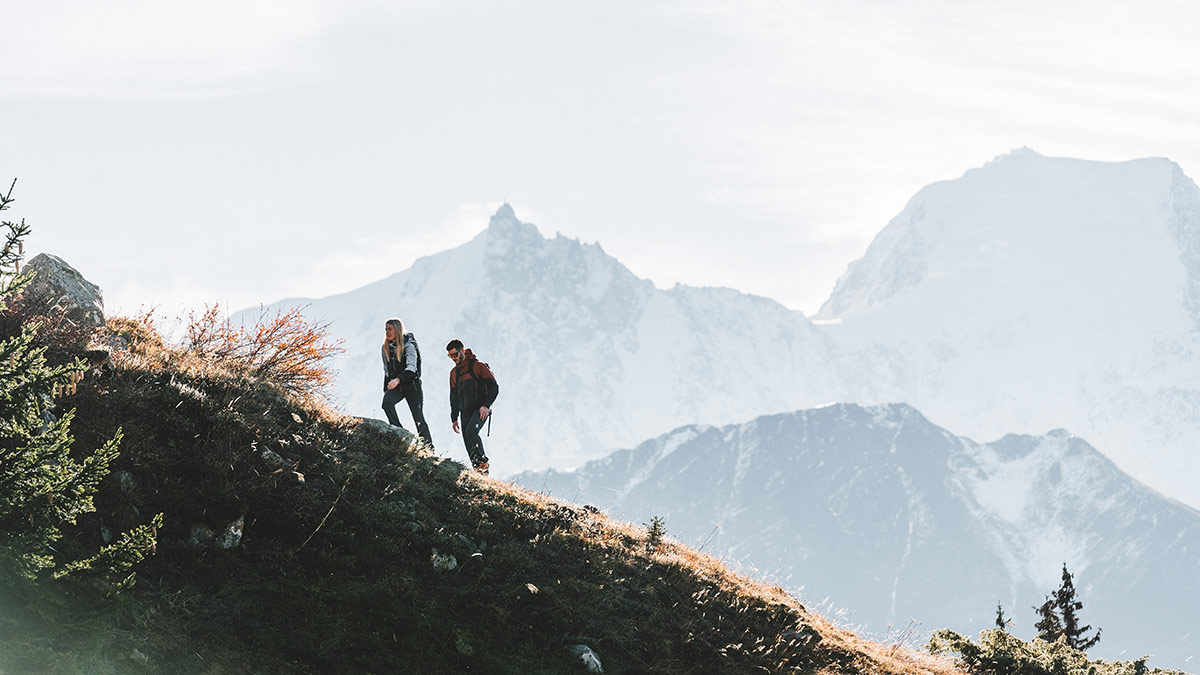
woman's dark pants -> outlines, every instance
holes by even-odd
[[[406,399],[416,427],[418,435],[431,447],[433,447],[430,431],[423,414],[423,396],[419,379],[409,384],[397,386],[393,389],[385,391],[382,407],[391,425],[403,428],[399,420],[395,407],[400,401]]]

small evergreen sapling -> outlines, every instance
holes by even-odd
[[[651,552],[656,551],[661,545],[666,534],[665,519],[659,516],[654,516],[649,524],[645,524],[647,528],[646,548]]]
[[[1003,631],[1007,631],[1007,627],[1011,624],[1011,620],[1006,617],[1003,610],[1002,606],[998,601],[997,605],[995,622],[998,629]]]

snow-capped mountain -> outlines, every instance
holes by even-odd
[[[439,451],[465,460],[462,444],[449,425],[447,341],[457,336],[495,371],[500,387],[489,438],[485,440],[496,473],[546,466],[570,467],[686,423],[707,420],[729,422],[825,402],[845,391],[829,373],[830,346],[817,329],[804,316],[770,300],[727,289],[678,286],[664,291],[639,278],[597,246],[562,237],[547,239],[505,205],[492,217],[488,228],[466,245],[418,260],[411,268],[353,292],[318,300],[285,300],[274,307],[308,306],[308,317],[332,321],[331,336],[344,340],[345,353],[337,362],[339,395],[348,412],[382,418],[382,367],[379,355],[385,319],[398,315],[421,344],[426,416]],[[400,404],[400,419],[411,429],[407,407]]]
[[[310,316],[335,320],[332,333],[346,341],[338,385],[348,412],[381,417],[378,350],[384,318],[400,315],[423,346],[426,409],[438,448],[462,459],[461,445],[447,421],[445,342],[459,336],[494,368],[501,385],[490,442],[499,474],[535,467],[566,468],[687,423],[723,424],[834,401],[911,403],[937,421],[975,438],[1067,427],[1087,438],[1127,472],[1170,496],[1200,507],[1200,199],[1200,192],[1175,164],[1163,159],[1108,163],[1042,157],[1031,151],[1016,151],[956,179],[922,189],[842,278],[815,323],[775,302],[726,289],[683,287],[661,290],[638,278],[595,244],[543,236],[504,205],[481,235],[461,247],[419,260],[409,269],[342,296],[279,303],[289,306],[311,303]]]
[[[1072,572],[1084,607],[1081,618],[1104,632],[1092,656],[1130,659],[1153,653],[1153,665],[1184,668],[1186,659],[1200,654],[1200,512],[1161,496],[1126,475],[1087,443],[1059,429],[1041,436],[1008,435],[993,443],[979,444],[932,424],[911,406],[899,404],[866,407],[842,404],[765,417],[731,427],[687,426],[569,472],[530,472],[515,477],[521,485],[610,510],[615,516],[641,523],[662,515],[670,535],[776,579],[784,586],[802,586],[801,597],[851,611],[846,620],[878,635],[896,637],[915,617],[924,633],[945,626],[971,634],[993,626],[997,602],[1014,621],[1013,633],[1032,638],[1035,607],[1057,586],[1064,561]]]
[[[1200,191],[1176,164],[1162,158],[1111,163],[1049,158],[1021,149],[952,181],[926,186],[879,234],[862,259],[852,264],[817,317],[826,336],[852,357],[838,366],[856,392],[847,399],[860,402],[907,401],[944,425],[975,437],[996,437],[1009,432],[1037,433],[1063,426],[1088,439],[1131,475],[1193,506],[1200,505],[1200,259]]]

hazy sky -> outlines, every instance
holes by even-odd
[[[488,215],[505,199],[543,231],[592,241],[656,284],[722,285],[768,296],[811,315],[847,266],[916,191],[1025,145],[1047,155],[1111,161],[1165,155],[1200,177],[1200,4],[1192,1],[1100,2],[838,0],[826,2],[401,2],[274,0],[3,2],[0,41],[0,183],[19,177],[12,213],[34,227],[28,250],[56,252],[104,288],[110,312],[220,300],[238,309],[291,296],[323,296],[352,289],[409,267],[415,258],[463,243],[485,227]]]

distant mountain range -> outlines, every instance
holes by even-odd
[[[607,509],[616,517],[643,523],[661,515],[671,536],[774,578],[787,588],[802,587],[802,601],[828,601],[849,611],[846,621],[880,637],[899,635],[913,618],[925,633],[945,626],[970,634],[993,627],[997,602],[1014,621],[1013,633],[1032,638],[1035,606],[1057,587],[1063,562],[1074,572],[1085,621],[1104,630],[1093,656],[1129,659],[1153,653],[1152,665],[1192,669],[1200,652],[1200,512],[1157,494],[1126,475],[1087,443],[1059,429],[1040,436],[1010,435],[983,445],[935,426],[910,405],[840,405],[767,416],[737,426],[687,426],[567,473],[553,470],[522,473],[514,479],[522,486]]]
[[[316,300],[287,300],[275,306],[310,305],[307,315],[334,321],[331,333],[345,341],[346,352],[336,363],[340,393],[349,412],[382,418],[379,351],[385,319],[394,315],[403,319],[422,347],[425,408],[438,450],[465,458],[461,441],[450,429],[447,403],[450,362],[443,349],[450,338],[459,337],[493,368],[500,385],[489,445],[494,470],[506,473],[533,467],[569,467],[695,420],[742,420],[844,397],[849,390],[839,383],[830,342],[805,317],[773,301],[727,289],[678,286],[664,291],[637,277],[599,247],[560,236],[545,240],[533,225],[520,222],[507,204],[492,217],[488,229],[461,247],[419,260],[409,269],[347,294]]]
[[[994,438],[1009,432],[1038,433],[1061,426],[1087,439],[1131,475],[1195,507],[1200,507],[1200,254],[1200,191],[1178,166],[1164,158],[1111,163],[1049,158],[1021,149],[956,179],[923,188],[875,239],[862,259],[852,264],[818,315],[825,335],[852,359],[837,366],[856,387],[856,395],[839,400],[862,402],[906,401],[945,426],[978,438]]]
[[[1200,190],[1168,159],[1114,163],[1048,158],[1023,149],[919,192],[848,271],[814,321],[773,301],[727,289],[678,286],[663,291],[632,273],[598,246],[559,236],[548,240],[505,205],[492,217],[489,227],[468,244],[417,261],[411,268],[353,292],[318,300],[292,299],[279,306],[311,305],[309,315],[334,320],[333,334],[344,339],[348,351],[338,362],[340,395],[350,413],[380,416],[378,345],[387,316],[402,317],[423,345],[426,407],[440,451],[464,455],[447,419],[445,342],[459,336],[493,367],[501,384],[492,438],[497,473],[542,467],[569,468],[688,423],[726,424],[832,402],[908,402],[939,422],[976,438],[1068,428],[1093,443],[1129,474],[1195,507],[1200,501],[1200,245]]]

